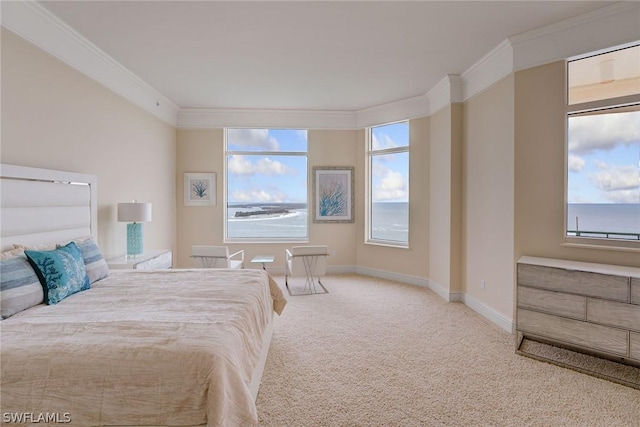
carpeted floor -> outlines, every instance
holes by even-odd
[[[514,338],[462,304],[446,302],[428,289],[369,277],[354,275],[329,275],[323,281],[330,293],[321,295],[288,297],[289,302],[282,316],[276,319],[275,330],[257,402],[261,426],[566,426],[640,426],[640,391],[574,371],[515,354]],[[275,278],[284,289],[284,277]]]

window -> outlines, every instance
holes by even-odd
[[[589,239],[596,243],[615,240],[622,246],[628,246],[633,241],[640,241],[640,44],[569,61],[567,71],[568,94],[567,123],[567,142],[566,235],[569,241]]]
[[[368,205],[367,228],[367,241],[373,243],[387,244],[408,247],[409,238],[409,125],[406,121],[369,128],[368,137]]]
[[[243,129],[227,129],[225,134],[226,146],[226,190],[227,212],[225,221],[226,239],[245,239],[255,241],[260,239],[275,240],[306,240],[308,235],[307,190],[307,130]]]

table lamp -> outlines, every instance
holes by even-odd
[[[152,215],[152,207],[151,203],[139,203],[134,201],[130,203],[118,203],[118,222],[127,222],[127,256],[135,256],[143,253],[143,222],[150,222]]]

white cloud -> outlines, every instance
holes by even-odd
[[[252,162],[249,157],[240,155],[231,156],[228,164],[228,168],[231,173],[241,175],[251,175],[255,174],[270,175],[283,175],[296,172],[294,169],[276,160],[273,160],[267,157],[260,157],[257,162]]]
[[[373,196],[375,201],[391,200],[406,199],[408,196],[408,188],[405,180],[401,173],[387,169],[382,178],[380,183],[376,188]]]
[[[260,174],[271,175],[284,175],[289,173],[294,170],[283,163],[266,157],[260,159],[256,164],[256,172]]]
[[[270,137],[267,129],[227,129],[227,139],[229,143],[247,149],[252,148],[267,151],[278,151],[280,147],[276,138]]]
[[[580,172],[584,169],[585,163],[584,159],[580,157],[572,155],[568,155],[568,168],[570,172]]]
[[[252,189],[250,190],[237,190],[232,193],[232,200],[236,202],[260,202],[281,203],[288,199],[285,194],[281,192],[269,190],[261,189]]]
[[[570,118],[568,125],[569,145],[569,152],[573,154],[585,154],[597,150],[610,150],[619,145],[636,144],[640,143],[640,111],[622,113],[590,115],[574,117]]]
[[[372,132],[372,147],[374,150],[392,148],[400,146],[392,138],[384,133],[380,134],[380,139],[374,134]]]
[[[238,155],[234,155],[230,157],[228,165],[228,169],[231,173],[236,174],[242,175],[247,174],[252,174],[253,166],[250,160],[249,160],[244,156]]]
[[[597,166],[601,171],[589,175],[589,178],[596,187],[602,191],[602,196],[609,201],[616,203],[640,203],[640,170],[636,167],[632,165],[612,165],[602,162],[598,162]]]
[[[640,188],[635,190],[622,190],[605,193],[605,198],[610,201],[614,203],[640,203]]]

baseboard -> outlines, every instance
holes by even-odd
[[[511,319],[498,312],[491,307],[479,301],[470,295],[466,294],[462,294],[462,302],[476,312],[501,328],[511,334],[515,334],[515,323],[514,319]]]
[[[353,266],[328,266],[326,271],[330,274],[349,274],[356,273],[357,267]]]
[[[356,267],[354,272],[358,274],[390,280],[401,282],[418,286],[429,287],[428,279],[426,279],[414,276],[406,275],[380,270],[373,269],[365,267]]]
[[[462,302],[463,294],[459,293],[455,293],[449,292],[446,288],[434,281],[428,278],[428,287],[442,298],[449,302]]]

